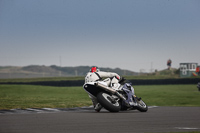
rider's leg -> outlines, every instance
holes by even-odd
[[[99,112],[102,108],[103,107],[99,104],[101,103],[98,103],[97,99],[93,96],[89,94],[90,99],[92,100],[95,111]]]
[[[111,85],[110,85],[113,89],[117,90],[119,88],[120,84],[119,83],[119,79],[118,79],[115,77],[114,76],[111,80]]]
[[[110,86],[111,82],[111,79],[109,78],[107,78],[102,81],[104,82],[108,85],[106,86]]]

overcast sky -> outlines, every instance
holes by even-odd
[[[5,66],[9,65],[16,66],[39,65],[44,65],[48,66],[52,65],[65,66],[90,66],[95,65],[101,67],[105,67],[126,69],[138,72],[142,70],[148,72],[152,69],[162,70],[167,68],[166,62],[170,58],[172,61],[172,67],[179,68],[179,63],[192,62],[200,63],[200,0],[0,0],[0,66]]]

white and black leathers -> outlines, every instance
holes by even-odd
[[[99,81],[97,80],[102,80],[104,78],[108,78],[104,80],[103,81],[107,83],[108,86],[111,86],[111,84],[118,83],[118,82],[120,78],[120,76],[116,73],[110,72],[106,72],[101,71],[97,72],[88,72],[85,78],[85,83]]]
[[[117,73],[109,72],[97,71],[99,72],[88,72],[86,75],[85,79],[85,83],[98,81],[101,80],[105,82],[108,85],[106,86],[110,86],[114,89],[118,89],[119,85],[118,87],[118,84],[120,77]],[[100,111],[102,107],[99,104],[97,100],[94,96],[89,93],[88,93],[90,98],[91,98],[92,101],[95,109],[96,110]],[[107,78],[105,79],[103,80],[103,78]]]

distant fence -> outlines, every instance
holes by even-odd
[[[168,85],[173,84],[171,85],[180,84],[198,84],[196,83],[200,82],[200,78],[183,78],[179,79],[146,79],[142,80],[144,79],[139,79],[129,80],[132,84],[133,85]],[[73,80],[71,81],[46,81],[30,82],[7,82],[1,83],[0,81],[0,84],[17,84],[30,85],[34,85],[51,86],[57,86],[61,87],[70,86],[83,86],[84,82],[84,80]]]
[[[84,82],[84,80],[72,80],[68,81],[44,81],[30,82],[10,82],[0,83],[1,84],[13,84],[17,85],[15,84],[20,85],[35,85],[50,86],[56,86],[60,87],[69,86],[83,86]]]
[[[198,78],[184,78],[180,79],[159,79],[151,80],[153,79],[138,80],[128,80],[134,85],[168,85],[173,84],[171,85],[175,84],[173,85],[178,84],[198,84],[196,83],[200,82],[200,79]]]

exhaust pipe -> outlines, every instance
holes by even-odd
[[[96,85],[96,86],[101,88],[108,92],[109,92],[116,95],[123,100],[126,100],[126,98],[118,92],[110,87],[109,87],[105,85],[100,82],[98,82],[94,84]]]

